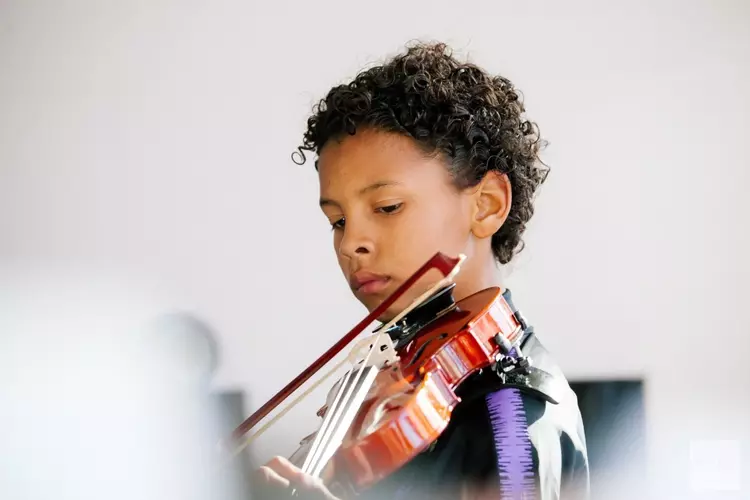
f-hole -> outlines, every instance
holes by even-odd
[[[410,367],[418,361],[424,352],[427,347],[431,342],[444,339],[448,337],[448,333],[442,333],[435,336],[426,341],[423,345],[420,346],[415,354],[412,358],[410,362],[406,366],[406,368]]]

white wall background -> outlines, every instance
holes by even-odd
[[[311,106],[331,85],[353,76],[356,70],[400,49],[409,38],[441,39],[489,69],[511,77],[524,92],[530,113],[551,143],[545,159],[553,167],[523,252],[508,280],[518,302],[571,378],[646,377],[650,465],[658,492],[677,498],[702,494],[690,489],[692,440],[741,440],[744,471],[750,462],[750,407],[749,222],[750,52],[750,6],[742,1],[556,2],[346,2],[326,0],[311,2],[154,1],[42,2],[0,0],[0,256],[7,267],[55,265],[136,276],[173,297],[165,306],[189,309],[213,324],[223,347],[217,386],[247,389],[256,408],[365,314],[346,289],[335,262],[326,223],[316,209],[317,181],[312,165],[299,167],[290,160]],[[291,437],[274,436],[257,451],[286,453],[300,435],[300,416],[285,425]]]

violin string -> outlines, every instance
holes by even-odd
[[[328,372],[297,397],[255,432],[244,439],[233,451],[233,457],[241,452],[287,413],[308,396],[347,362],[346,358],[336,365]]]
[[[313,459],[319,455],[319,451],[323,439],[327,433],[327,429],[332,425],[331,423],[335,414],[335,410],[341,403],[341,396],[347,386],[352,371],[348,370],[340,382],[333,401],[330,406],[326,411],[320,428],[316,434],[314,439],[310,446],[301,470],[304,474],[308,474],[311,467]],[[291,494],[294,498],[297,492],[296,488],[292,490]]]
[[[362,403],[369,393],[369,390],[379,371],[378,367],[372,366],[364,368],[366,375],[362,378],[355,392],[355,395],[347,405],[343,414],[327,444],[314,467],[310,472],[313,477],[319,477],[327,464],[333,455],[340,446],[353,421],[357,416]]]
[[[327,411],[326,417],[330,416],[325,434],[321,429],[316,436],[317,444],[313,444],[308,452],[302,472],[316,478],[320,476],[325,466],[333,455],[343,439],[343,436],[356,416],[360,406],[378,372],[374,367],[362,367],[357,370],[358,375],[367,370],[369,375],[363,379],[356,377],[355,381],[361,381],[354,397],[348,396],[342,401],[335,402],[331,409]],[[357,384],[351,385],[350,370],[344,378],[350,380],[341,383],[338,393],[346,386],[352,388]],[[291,491],[292,496],[296,496],[296,488]],[[334,424],[334,416],[341,416]],[[329,429],[334,429],[332,435]],[[335,405],[336,412],[332,411]],[[319,436],[323,436],[319,441]]]
[[[346,397],[340,397],[346,393],[350,386],[352,372],[348,370],[342,381],[339,389],[337,392],[337,397],[331,407],[327,410],[325,422],[321,427],[318,432],[315,440],[309,451],[302,469],[303,473],[308,474],[317,464],[323,451],[327,446],[333,429],[335,425],[341,409],[345,405]]]
[[[361,363],[361,367],[356,370],[356,376],[353,384],[350,379],[353,370],[348,370],[340,385],[332,407],[327,410],[326,416],[331,415],[331,419],[325,427],[322,425],[316,436],[316,438],[308,453],[305,462],[306,467],[301,468],[304,473],[308,473],[310,469],[317,467],[319,461],[322,454],[321,451],[329,448],[330,444],[328,441],[334,428],[330,422],[348,407],[352,397],[352,390],[357,384],[364,368],[369,360],[371,354],[377,345],[382,333],[378,333],[365,340],[369,340],[376,337],[370,344],[365,357]],[[346,395],[342,401],[340,397],[348,386],[350,391],[346,391]],[[351,365],[356,366],[356,358],[354,358]]]
[[[348,362],[353,363],[357,356],[357,353],[361,351],[363,347],[369,344],[372,345],[372,340],[377,334],[358,340],[345,359],[340,361],[321,377],[294,399],[276,415],[271,418],[256,431],[244,438],[232,452],[232,457],[235,457],[293,408],[308,396],[324,382]]]
[[[319,448],[328,428],[329,428],[339,406],[341,402],[341,397],[345,390],[352,372],[351,370],[348,370],[342,379],[337,390],[333,401],[326,411],[321,425],[311,445],[302,467],[302,472],[307,473],[312,461],[316,456]]]
[[[369,387],[362,387],[359,391],[353,392],[357,386],[364,371],[368,367],[368,363],[375,349],[379,349],[379,341],[384,332],[380,331],[377,335],[361,364],[361,368],[357,369],[355,380],[351,382],[351,386],[343,400],[337,408],[336,417],[340,415],[348,417],[349,412],[345,412],[345,409],[350,409],[352,400],[359,399],[359,392],[365,390],[369,391]],[[346,429],[340,432],[340,428],[347,422],[343,420],[329,428],[321,441],[321,445],[325,442],[323,446],[316,450],[316,455],[311,459],[314,469],[320,469],[321,458],[325,455],[329,455],[329,453],[322,454],[319,450],[329,451],[333,444],[332,437],[346,431]]]
[[[319,432],[321,439],[317,448],[311,452],[311,459],[308,465],[309,469],[303,472],[309,473],[312,469],[317,468],[322,458],[333,445],[335,437],[342,426],[346,425],[346,418],[347,412],[358,395],[357,387],[359,387],[362,376],[367,367],[363,364],[361,367],[357,368],[353,377],[347,377],[346,382],[341,384],[345,389],[345,394],[343,398],[339,400],[335,407],[330,410],[332,417],[330,422],[326,429]],[[348,374],[353,373],[350,370]]]
[[[351,391],[356,385],[371,351],[379,338],[379,334],[377,334],[362,340],[351,353],[354,354],[347,359],[352,360],[353,369],[356,365],[356,353],[365,345],[369,343],[368,350],[368,355],[356,371],[357,375],[353,383],[351,380],[351,376],[354,370],[347,371],[340,384],[332,405],[327,409],[325,418],[308,453],[305,463],[302,469],[303,472],[308,473],[317,463],[321,454],[320,450],[328,447],[328,443],[323,440],[327,440],[331,434],[333,427],[332,423],[348,405],[352,397]],[[347,393],[342,401],[341,397],[343,393]],[[375,337],[375,341],[372,341],[372,337]]]

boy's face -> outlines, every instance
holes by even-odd
[[[461,191],[456,188],[443,159],[427,157],[409,138],[373,130],[358,130],[354,136],[347,136],[340,142],[331,140],[321,151],[318,164],[321,207],[333,228],[333,241],[339,264],[355,296],[371,311],[375,308],[439,250],[452,258],[463,252],[471,258],[474,243],[471,227],[473,197],[469,190]],[[399,299],[380,320],[389,320],[431,286],[441,274],[431,271]],[[457,295],[461,287],[462,271],[457,278]],[[463,268],[471,263],[469,258]]]

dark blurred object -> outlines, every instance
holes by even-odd
[[[219,348],[213,328],[205,321],[190,313],[184,312],[175,312],[158,317],[151,325],[152,336],[149,340],[153,342],[164,373],[169,377],[180,377],[179,386],[195,393],[190,400],[196,404],[196,415],[207,414],[214,426],[210,435],[211,448],[231,433],[234,428],[243,421],[245,410],[245,393],[241,391],[215,390],[210,385],[214,374],[219,364]],[[247,499],[250,495],[248,476],[250,469],[249,455],[251,451],[247,450],[233,459],[232,464],[226,464],[227,472],[226,480],[234,482],[233,491],[238,493],[241,498]]]
[[[211,376],[218,362],[216,341],[209,325],[185,312],[155,317],[163,309],[159,304],[132,298],[141,295],[109,279],[89,279],[75,274],[63,273],[66,279],[52,273],[36,281],[23,276],[15,281],[0,278],[0,302],[11,307],[0,307],[0,464],[0,499],[55,500],[66,498],[81,500],[132,500],[246,500],[241,463],[225,465],[215,446],[233,427],[237,403],[230,398],[218,400],[211,391]]]
[[[216,435],[216,442],[223,440],[245,419],[245,409],[247,405],[245,391],[218,391],[212,393],[212,398],[216,407],[220,409],[222,417],[220,433]],[[237,487],[242,493],[242,498],[249,499],[251,486],[250,482],[252,470],[252,447],[248,447],[244,451],[234,458],[234,462],[233,466],[239,477],[235,479],[242,483]]]
[[[590,466],[591,499],[609,498],[632,498],[633,487],[646,484],[646,465],[645,418],[643,399],[643,384],[641,380],[598,380],[571,382],[571,387],[577,395],[585,428]]]

